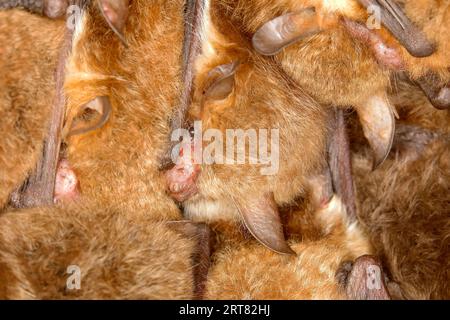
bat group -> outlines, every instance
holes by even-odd
[[[0,143],[0,270],[0,298],[251,299],[346,299],[449,298],[448,274],[450,229],[448,222],[450,69],[448,27],[450,8],[446,1],[340,0],[179,0],[173,1],[115,0],[48,0],[18,3],[27,10],[11,8],[14,1],[0,0],[0,108],[2,139]],[[227,136],[227,130],[240,128],[244,132],[276,129],[280,138],[267,151],[278,156],[277,173],[261,175],[262,163],[231,164],[216,157],[210,163],[198,162],[191,150],[208,149],[213,136]],[[169,139],[175,130],[195,128],[195,123],[202,123],[199,141],[194,135],[182,141],[177,160],[170,157],[177,141]],[[66,269],[73,264],[81,270],[82,290],[68,290]],[[77,6],[81,12],[72,28],[62,19],[69,6]],[[432,276],[424,276],[400,260],[413,264],[422,255],[428,256],[420,264]],[[418,243],[411,235],[419,229],[425,246],[409,249],[407,243]],[[380,28],[369,28],[368,20],[379,17]],[[416,184],[410,173],[422,171],[424,177]],[[427,213],[432,211],[436,223],[429,227]],[[368,278],[378,283],[374,287],[366,286]],[[250,139],[241,146],[250,150]],[[232,158],[240,151],[232,149]]]

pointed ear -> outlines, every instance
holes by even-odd
[[[210,71],[208,73],[203,92],[203,96],[205,100],[222,100],[228,97],[231,93],[234,87],[236,70],[239,64],[240,63],[236,61],[231,63],[222,65],[216,67]]]
[[[272,193],[271,193],[255,199],[248,199],[243,203],[235,202],[243,220],[247,228],[254,237],[262,244],[274,252],[285,254],[296,254],[288,245],[284,237],[283,229],[276,204]]]
[[[380,9],[380,15],[382,23],[412,56],[419,57],[424,57],[429,56],[435,52],[435,46],[429,41],[424,33],[409,19],[395,0],[358,0],[360,4],[367,8],[373,6],[375,6]]]
[[[63,138],[67,138],[67,137],[86,133],[95,130],[104,126],[109,119],[112,110],[109,98],[105,96],[101,96],[96,98],[88,103],[80,107],[73,113],[74,115],[73,117],[69,116],[63,129]]]
[[[358,115],[363,128],[364,134],[368,141],[372,149],[374,155],[373,168],[374,170],[385,161],[391,149],[395,131],[395,108],[390,103],[388,99],[385,95],[378,95],[372,97],[363,108],[358,108]]]
[[[274,55],[276,54],[286,47],[300,40],[320,32],[321,30],[318,16],[314,8],[308,8],[299,12],[286,14],[278,17],[264,24],[261,28],[257,30],[252,39],[252,43],[255,50],[262,55]]]
[[[126,41],[123,35],[123,30],[125,26],[128,16],[129,9],[128,8],[129,4],[129,0],[98,0],[98,5],[101,12],[104,18],[110,27],[113,31],[126,46]]]

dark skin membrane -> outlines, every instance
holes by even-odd
[[[351,157],[350,153],[349,140],[346,127],[344,112],[342,109],[335,109],[334,114],[334,124],[328,144],[328,161],[331,174],[331,178],[334,192],[340,197],[345,206],[349,222],[353,222],[357,220],[356,209],[356,200],[353,180],[352,175]]]
[[[215,237],[214,232],[210,229],[208,225],[201,223],[197,223],[189,221],[172,221],[167,223],[169,227],[190,239],[194,239],[197,244],[197,248],[194,252],[192,257],[194,282],[194,299],[202,300],[206,287],[206,283],[208,272],[211,262],[211,257],[214,245],[214,241]]]
[[[0,10],[3,9],[24,8],[31,12],[41,14],[51,18],[59,18],[65,15],[68,6],[69,0],[2,0],[0,3]]]
[[[441,85],[438,75],[432,72],[430,72],[416,81],[417,85],[421,88],[433,106],[438,109],[444,110],[450,108],[450,82],[445,85]]]
[[[182,78],[184,86],[180,99],[179,104],[175,110],[171,120],[171,131],[182,128],[186,128],[189,126],[186,119],[189,105],[191,104],[194,78],[194,63],[201,50],[201,43],[200,34],[202,22],[204,19],[205,0],[187,0],[185,9],[184,28],[185,26],[182,59]],[[166,154],[162,156],[160,169],[164,171],[172,168],[174,164],[171,158],[171,152],[173,148],[178,142],[170,142]]]
[[[64,84],[65,70],[65,63],[72,46],[72,30],[66,28],[66,33],[64,41],[62,45],[55,76],[56,78],[56,91],[47,135],[44,142],[43,153],[41,158],[37,164],[35,171],[30,175],[22,187],[11,196],[11,203],[13,207],[22,208],[39,206],[52,205],[54,200],[54,194],[56,173],[62,139],[61,135],[65,110],[65,97],[63,88]]]
[[[10,202],[13,207],[22,208],[49,205],[54,204],[55,182],[57,174],[58,163],[60,158],[60,150],[63,138],[63,126],[65,110],[65,97],[63,88],[65,76],[65,66],[66,60],[71,51],[72,43],[73,30],[67,28],[64,42],[62,46],[55,75],[56,79],[56,92],[52,110],[48,132],[44,142],[43,154],[37,165],[35,170],[27,179],[22,186],[11,195]],[[98,116],[89,123],[84,124],[77,123],[78,126],[68,128],[64,133],[66,137],[78,134],[82,134],[100,128],[108,121],[111,111],[111,106],[108,97],[98,97],[89,103],[81,107],[81,112],[90,109],[97,111]],[[128,1],[113,2],[104,0],[100,0],[101,12],[104,18],[114,31],[121,30],[124,25],[128,15]],[[72,4],[83,7],[87,4],[87,0],[71,0],[70,2],[63,0],[48,0],[44,4],[48,3],[65,5]]]
[[[425,57],[429,56],[435,52],[435,46],[429,41],[424,33],[409,19],[395,0],[358,0],[358,2],[366,8],[372,6],[376,6],[380,8],[381,22],[413,57]]]

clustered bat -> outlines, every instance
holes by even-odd
[[[3,298],[60,298],[68,294],[65,282],[67,275],[60,270],[66,270],[69,261],[84,270],[93,288],[74,293],[73,297],[172,298],[193,298],[201,296],[208,257],[205,248],[208,238],[206,229],[183,222],[173,226],[167,220],[178,220],[182,217],[176,205],[165,193],[165,182],[159,170],[159,155],[165,147],[168,134],[171,109],[175,106],[183,24],[183,2],[160,2],[134,1],[129,14],[136,27],[130,27],[125,46],[108,24],[116,25],[116,31],[123,32],[114,19],[110,18],[111,7],[98,7],[96,1],[84,8],[75,30],[70,54],[65,62],[65,94],[67,101],[61,137],[66,145],[57,171],[55,197],[58,202],[54,208],[43,207],[20,211],[9,211],[1,216],[5,230],[1,232],[5,244],[22,232],[10,226],[30,228],[28,235],[14,245],[3,247],[0,265],[6,280],[2,293]],[[38,259],[33,258],[21,260],[22,253],[53,237],[58,239],[43,247]],[[146,244],[135,251],[115,245],[129,242],[134,233],[137,243]],[[118,292],[114,286],[115,282],[111,274],[123,267],[122,279],[116,279],[125,286]],[[28,16],[16,11],[3,12],[18,20],[17,24],[26,24]],[[136,290],[140,282],[135,276],[144,272],[148,277],[142,284],[142,291]],[[54,79],[52,74],[41,73],[42,81]],[[102,273],[103,260],[95,257],[102,257],[111,262]],[[183,234],[178,243],[173,233],[168,228]],[[141,259],[144,251],[157,256]],[[13,267],[19,263],[29,266],[24,270]],[[165,25],[157,37],[155,26]],[[140,272],[133,259],[142,261]],[[54,61],[49,70],[55,70],[58,61]],[[41,289],[51,282],[52,290]],[[102,286],[104,291],[95,291],[94,286]],[[35,35],[39,40],[47,35],[42,33]],[[64,31],[65,25],[59,25],[59,32]],[[163,51],[168,52],[163,58],[158,54]],[[48,95],[55,95],[55,85]],[[59,252],[56,259],[49,252]],[[96,58],[96,54],[102,58],[101,65]],[[147,52],[155,52],[154,57],[149,56]],[[105,247],[106,242],[112,244],[109,249]],[[174,43],[180,43],[177,51]],[[141,63],[129,63],[138,59]],[[125,53],[121,60],[116,57]],[[161,65],[168,67],[162,72]],[[47,263],[51,265],[51,270],[46,268]],[[104,42],[99,47],[98,39]],[[170,283],[177,284],[176,290]],[[154,276],[161,282],[154,282]],[[160,240],[166,247],[159,245]]]
[[[88,271],[85,279],[97,284],[74,293],[73,297],[172,298],[267,298],[389,298],[388,288],[376,259],[363,255],[375,253],[357,221],[349,150],[342,107],[355,106],[375,157],[374,165],[378,165],[387,157],[394,134],[394,110],[386,97],[390,73],[379,67],[381,61],[387,66],[408,65],[409,76],[418,83],[436,106],[436,78],[441,84],[446,74],[437,75],[433,67],[423,68],[435,73],[428,90],[414,70],[415,64],[394,52],[376,49],[393,35],[409,53],[418,56],[430,55],[436,48],[399,9],[384,12],[383,23],[392,35],[382,29],[378,35],[359,28],[365,13],[356,2],[344,1],[341,7],[323,5],[323,1],[281,1],[271,4],[264,1],[249,1],[247,6],[238,5],[239,1],[116,1],[85,1],[71,41],[70,52],[64,59],[64,93],[67,100],[62,128],[50,139],[59,146],[58,133],[65,145],[53,162],[56,207],[9,212],[1,216],[4,239],[0,255],[0,272],[8,280],[1,292],[6,297],[54,298],[69,295],[60,271],[74,257]],[[188,150],[206,146],[207,140],[196,140],[196,135],[212,129],[223,134],[229,128],[256,129],[279,129],[279,150],[269,143],[268,154],[279,154],[279,164],[275,175],[261,175],[264,165],[228,165],[214,159],[213,163],[199,165],[186,155]],[[239,240],[220,239],[208,274],[211,235],[207,227],[180,221],[180,211],[165,191],[166,183],[171,196],[183,203],[186,216],[196,221],[206,221],[213,225],[223,222]],[[168,138],[173,130],[187,128],[191,123],[194,128],[194,137],[180,145],[181,160],[168,170],[167,157]],[[271,26],[290,18],[308,30],[281,44],[271,43]],[[305,226],[306,222],[295,222],[309,212],[318,226],[310,240],[292,237],[296,231],[283,229],[283,223]],[[297,212],[286,221],[279,214],[278,206],[292,204],[296,198],[309,193],[312,207]],[[35,156],[14,182],[15,186],[36,164],[45,133],[45,125],[36,138]],[[255,238],[275,252],[292,254],[284,256],[267,250],[238,231],[240,219]],[[396,250],[388,251],[388,265],[396,271],[397,280],[406,281],[395,262]],[[363,285],[373,273],[380,270],[380,286],[374,291]],[[43,271],[51,258],[58,262],[46,272],[30,276],[17,264]],[[58,96],[58,79],[38,70],[43,77],[54,81],[47,94]],[[339,86],[355,76],[353,86],[368,88],[357,93]],[[38,246],[47,239],[56,239],[65,245],[57,250],[51,245]],[[39,287],[50,280],[54,285],[43,297]],[[99,258],[110,263],[101,272],[94,269]],[[149,247],[160,254],[146,258],[153,263],[142,265]],[[344,50],[320,50],[327,41]],[[277,50],[267,53],[258,48],[258,41]],[[32,244],[42,249],[21,258]],[[335,58],[348,64],[327,66],[326,62]],[[270,272],[281,273],[284,281],[274,282]],[[145,278],[137,289],[134,276],[139,273]],[[23,13],[8,11],[4,16],[14,19]],[[54,69],[61,48],[54,47]],[[154,284],[155,279],[165,289],[158,293]],[[399,23],[407,26],[408,32],[396,29]],[[411,43],[411,33],[418,35],[418,43]],[[123,270],[123,278],[116,279],[116,269]],[[111,283],[125,283],[115,292]],[[414,130],[407,129],[405,135],[414,137]],[[340,197],[332,196],[329,183]],[[370,211],[363,206],[362,215],[370,215]],[[327,273],[317,273],[318,268],[327,268]],[[201,120],[202,128],[196,127],[195,120]],[[17,239],[28,230],[29,234],[23,239]],[[128,244],[130,234],[137,240]],[[302,43],[288,47],[300,38]],[[248,259],[259,262],[248,265]],[[169,278],[174,271],[179,277]],[[274,58],[263,56],[278,53]],[[184,254],[177,257],[171,252]]]

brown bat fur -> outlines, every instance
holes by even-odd
[[[423,58],[416,58],[411,56],[402,47],[402,53],[406,64],[406,68],[413,79],[417,79],[431,70],[440,76],[443,83],[448,83],[450,79],[450,35],[448,31],[450,26],[450,6],[446,1],[434,0],[400,0],[398,2],[403,4],[406,12],[412,21],[418,25],[423,30],[427,36],[436,46],[436,52],[431,56]]]
[[[243,165],[204,165],[197,183],[199,190],[198,194],[185,203],[185,210],[188,216],[196,220],[212,220],[226,217],[237,218],[236,204],[246,206],[247,199],[258,199],[269,193],[273,193],[276,204],[287,204],[304,191],[306,175],[318,170],[323,166],[327,122],[323,110],[276,66],[269,59],[263,58],[253,52],[248,41],[242,38],[237,30],[225,20],[219,7],[213,2],[211,6],[211,21],[207,29],[209,45],[216,51],[211,55],[209,50],[205,50],[197,65],[196,91],[191,113],[194,119],[202,119],[204,131],[211,128],[219,129],[225,137],[225,129],[279,129],[280,134],[279,171],[274,175],[264,175],[260,173],[261,165],[252,165],[247,163]],[[234,88],[227,98],[219,101],[206,102],[202,108],[200,104],[205,77],[213,67],[234,61],[239,61],[234,80]]]
[[[129,9],[129,17],[123,33],[129,47],[124,46],[114,33],[110,31],[95,5],[90,5],[75,32],[72,55],[68,62],[65,88],[68,99],[67,112],[68,118],[80,106],[99,96],[109,96],[112,107],[112,114],[107,124],[99,130],[69,138],[67,156],[79,179],[82,192],[82,198],[94,200],[100,205],[109,204],[121,207],[124,212],[146,214],[152,209],[159,208],[156,212],[164,219],[179,217],[179,211],[175,204],[165,193],[165,186],[158,168],[159,164],[158,159],[164,151],[170,131],[169,122],[172,111],[177,105],[177,98],[181,89],[180,78],[181,47],[183,32],[182,20],[183,6],[182,1],[150,1],[138,0],[131,3]]]
[[[29,173],[35,168],[37,159],[41,156],[43,141],[47,129],[49,113],[53,102],[55,83],[54,77],[59,50],[64,32],[64,22],[52,21],[18,10],[11,10],[0,13],[0,114],[0,131],[2,135],[0,142],[0,210],[5,206],[12,191],[20,186]]]
[[[450,226],[449,222],[450,192],[450,151],[449,136],[450,120],[448,112],[436,111],[427,101],[421,91],[414,87],[410,87],[402,95],[394,97],[400,111],[399,133],[405,124],[415,127],[419,134],[423,129],[428,135],[417,135],[406,141],[396,138],[393,151],[385,164],[375,171],[371,172],[366,149],[356,146],[359,151],[355,152],[353,162],[355,180],[358,192],[359,218],[374,244],[377,253],[391,272],[393,280],[399,284],[404,296],[410,299],[450,299]],[[408,84],[402,84],[403,88],[408,88]]]
[[[250,37],[266,22],[284,13],[295,11],[313,6],[324,15],[329,15],[330,25],[327,29],[318,34],[303,40],[286,48],[274,58],[286,71],[297,82],[318,101],[325,106],[362,107],[370,97],[386,90],[388,85],[387,72],[380,69],[370,51],[362,44],[352,39],[343,26],[338,23],[339,14],[344,13],[348,16],[359,18],[364,17],[364,11],[350,1],[329,2],[328,7],[322,7],[322,0],[282,1],[257,0],[244,2],[237,0],[223,0],[219,2],[228,13],[234,23],[238,24]]]
[[[158,216],[156,212],[151,212],[147,215],[136,215],[132,217],[118,208],[99,208],[96,203],[66,204],[64,208],[37,208],[5,213],[0,216],[0,299],[192,299],[194,295],[193,265],[192,256],[196,249],[196,241],[191,237],[182,235],[163,222],[156,222],[152,216]],[[68,267],[73,265],[79,266],[81,272],[80,289],[74,289],[66,286],[72,273]]]
[[[236,226],[230,226],[229,222],[217,222],[212,225],[221,240],[221,247],[213,256],[213,263],[208,276],[206,299],[346,299],[346,294],[336,279],[336,272],[342,262],[355,259],[360,256],[371,252],[371,247],[363,233],[356,224],[348,224],[344,207],[338,198],[334,198],[326,209],[315,212],[310,208],[303,206],[293,211],[285,212],[285,220],[289,221],[286,231],[290,236],[290,244],[297,256],[285,256],[274,253],[266,249],[252,239],[238,232]]]
[[[335,1],[311,0],[288,0],[275,2],[268,0],[243,1],[237,0],[220,0],[223,10],[232,21],[250,37],[265,23],[285,13],[298,11],[310,7],[315,7],[317,12],[322,16],[321,26],[324,30],[287,47],[273,58],[283,66],[289,75],[304,87],[306,91],[322,104],[346,107],[352,106],[361,112],[371,97],[383,94],[391,85],[389,79],[390,72],[378,64],[367,44],[353,38],[339,20],[343,17],[365,24],[369,14],[354,0]],[[447,31],[450,18],[450,7],[444,1],[430,0],[397,1],[404,6],[405,12],[412,22],[419,27],[436,47],[435,53],[425,58],[416,58],[410,55],[385,28],[375,31],[384,43],[395,50],[402,61],[401,69],[406,70],[412,79],[417,80],[432,73],[437,76],[436,86],[443,86],[450,81],[450,59],[448,46],[450,42],[450,36]]]

